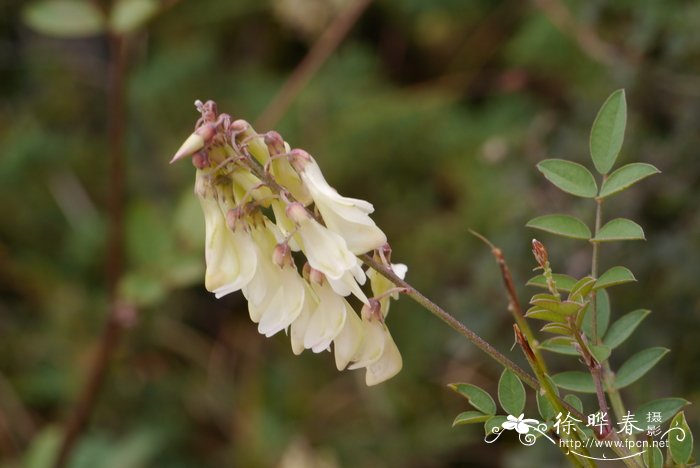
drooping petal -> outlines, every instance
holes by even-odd
[[[338,370],[342,370],[346,368],[348,364],[357,354],[364,340],[364,330],[362,321],[358,315],[351,309],[350,305],[346,302],[347,317],[344,325],[339,335],[335,338],[334,343],[335,362]]]
[[[219,228],[214,234],[209,251],[210,255],[206,256],[207,262],[207,269],[205,277],[205,287],[214,293],[217,299],[236,291],[247,285],[255,274],[257,263],[257,258],[254,251],[254,245],[248,233],[243,229],[232,232],[224,227],[223,233]]]
[[[322,272],[327,277],[333,279],[340,279],[347,270],[353,270],[357,263],[357,259],[348,249],[342,237],[323,226],[307,214],[304,208],[299,204],[290,204],[287,209],[287,214],[299,226],[297,231],[302,249],[311,267]]]
[[[224,214],[218,200],[213,196],[211,187],[207,185],[206,179],[198,172],[198,180],[196,184],[196,192],[199,197],[205,220],[205,260],[206,264],[205,283],[206,289],[214,293],[218,298],[242,288],[250,282],[256,270],[257,262],[254,245],[247,230],[242,227],[233,231],[228,228]]]
[[[367,366],[366,377],[366,385],[371,386],[381,383],[395,376],[402,368],[402,357],[389,331],[385,328],[386,333],[384,350],[380,358],[373,363]]]
[[[331,343],[340,333],[345,323],[348,312],[346,308],[346,301],[341,297],[334,293],[330,286],[326,283],[319,285],[313,282],[311,286],[319,300],[318,305],[312,313],[308,323],[304,337],[304,347],[318,353],[328,349]]]
[[[383,355],[385,346],[387,333],[385,331],[385,325],[377,320],[370,320],[363,317],[362,322],[365,338],[359,351],[353,359],[353,363],[348,368],[352,370],[366,367],[378,361]]]
[[[305,348],[304,343],[304,339],[310,320],[318,305],[317,297],[308,283],[304,282],[305,292],[303,305],[299,315],[292,323],[290,329],[290,337],[292,349],[294,354],[297,355],[301,354]]]
[[[301,161],[297,161],[296,166],[303,181],[307,187],[327,227],[341,236],[346,242],[348,249],[355,254],[361,254],[378,248],[386,243],[387,239],[385,234],[380,230],[369,216],[374,210],[372,205],[366,201],[342,196],[327,183],[317,163],[308,153],[304,153]]]
[[[258,328],[259,332],[269,337],[286,328],[292,324],[298,317],[302,310],[304,303],[305,288],[303,279],[299,275],[294,265],[281,268],[274,266],[280,270],[280,277],[281,283],[278,287],[273,298],[267,308],[263,313]]]
[[[333,290],[338,294],[345,297],[351,294],[353,294],[361,301],[365,304],[368,304],[368,300],[351,271],[346,271],[342,277],[338,279],[334,279],[327,277],[327,279]]]

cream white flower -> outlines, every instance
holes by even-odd
[[[354,268],[345,272],[341,278],[337,279],[328,278],[328,281],[334,291],[344,297],[352,294],[365,304],[368,304],[368,300],[365,294],[360,287],[360,285],[364,285],[366,281],[366,276],[364,270],[362,270],[360,259],[356,259],[357,262]]]
[[[381,318],[377,316],[380,312],[377,302],[373,300],[370,305],[363,308],[362,315],[362,325],[364,329],[364,339],[358,353],[353,359],[354,363],[350,365],[349,369],[366,368],[365,382],[367,386],[375,385],[389,379],[397,374],[402,369],[402,357],[388,329]]]
[[[367,366],[366,371],[366,385],[371,386],[381,383],[393,377],[399,373],[402,368],[402,357],[391,335],[385,326],[385,343],[383,352],[380,358],[373,363]]]
[[[233,230],[229,229],[220,202],[215,196],[204,175],[198,170],[196,189],[205,218],[205,260],[206,264],[205,287],[219,298],[238,290],[247,285],[255,273],[257,262],[254,245],[247,228],[240,222]]]
[[[297,234],[303,251],[311,267],[323,273],[326,277],[336,280],[341,278],[348,271],[353,271],[357,264],[357,258],[349,251],[343,238],[320,224],[307,213],[305,208],[300,203],[290,203],[286,210],[287,216],[298,225]]]
[[[318,353],[327,350],[332,342],[341,332],[345,324],[348,312],[354,313],[346,307],[347,301],[342,297],[336,294],[327,282],[323,281],[321,285],[312,280],[311,288],[318,298],[318,304],[309,317],[304,336],[304,347]]]
[[[393,292],[385,297],[385,293],[397,287],[392,282],[372,268],[369,268],[367,272],[367,277],[369,277],[372,291],[374,297],[381,297],[380,301],[382,313],[385,318],[388,314],[390,305],[390,299],[398,300],[399,295],[398,291]],[[404,264],[391,264],[390,268],[396,275],[402,279],[405,279],[408,267]]]
[[[319,304],[318,298],[307,282],[304,282],[305,290],[304,303],[300,313],[296,320],[292,323],[289,331],[292,349],[295,355],[301,354],[305,348],[304,344],[304,340],[310,319],[317,308]]]
[[[269,337],[290,326],[301,313],[304,302],[305,290],[304,281],[299,275],[291,260],[282,266],[275,264],[272,259],[275,246],[275,237],[264,224],[253,231],[253,235],[258,265],[256,272],[250,283],[242,290],[248,302],[248,306],[251,319],[258,324],[258,331]]]
[[[366,201],[342,196],[332,187],[326,181],[317,163],[309,154],[302,150],[293,150],[290,159],[305,185],[308,189],[327,227],[341,236],[346,242],[348,249],[355,254],[362,254],[380,247],[388,241],[385,235],[368,215],[374,211],[373,205]]]
[[[342,329],[333,341],[334,347],[335,362],[338,370],[343,370],[358,354],[365,340],[363,324],[360,318],[346,301],[345,305],[347,313],[345,323]]]

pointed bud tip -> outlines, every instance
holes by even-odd
[[[196,132],[189,136],[177,151],[169,163],[171,164],[183,158],[191,156],[204,147],[205,143],[204,138]]]

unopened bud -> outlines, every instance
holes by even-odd
[[[200,150],[193,155],[192,160],[193,165],[198,169],[203,169],[207,168],[210,164],[207,150]]]
[[[362,317],[370,321],[375,320],[383,320],[383,315],[381,311],[381,304],[379,300],[372,298],[368,299],[368,303],[363,306],[361,312]]]
[[[268,148],[270,155],[274,155],[281,154],[286,152],[284,141],[279,133],[275,131],[270,131],[265,134],[264,139],[265,143]]]
[[[309,267],[309,281],[321,285],[324,283],[325,279],[325,275],[321,272],[311,267]]]
[[[245,131],[246,129],[250,127],[250,124],[246,121],[242,119],[237,119],[230,124],[229,128],[232,133],[238,134]]]
[[[273,262],[282,269],[286,266],[293,266],[293,260],[291,256],[291,250],[288,244],[284,243],[279,243],[275,248],[273,252]]]
[[[286,208],[286,213],[289,218],[290,219],[297,224],[301,223],[309,218],[309,215],[306,210],[302,204],[297,202],[294,202],[289,204]]]
[[[548,261],[548,256],[547,251],[543,244],[539,241],[533,238],[532,243],[532,251],[535,258],[537,262],[543,269],[545,265]]]
[[[187,139],[178,150],[170,162],[171,164],[176,161],[192,155],[206,146],[213,138],[216,134],[216,127],[211,124],[205,124],[201,126],[192,134]]]
[[[179,160],[192,155],[203,148],[205,144],[204,138],[200,135],[195,132],[188,137],[178,150],[170,161],[170,165],[171,164]]]
[[[289,161],[297,172],[302,172],[306,166],[312,159],[311,155],[303,149],[294,149],[290,151]]]
[[[244,215],[244,211],[240,207],[236,207],[227,211],[226,216],[226,222],[229,229],[235,230],[237,225],[241,219]]]

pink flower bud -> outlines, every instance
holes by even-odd
[[[307,164],[311,162],[312,158],[309,153],[302,149],[292,149],[289,158],[290,162],[296,171],[299,172],[303,171]]]
[[[286,213],[289,218],[294,222],[298,224],[301,223],[309,218],[309,215],[306,210],[302,204],[297,202],[294,202],[289,204],[286,208]]]
[[[361,312],[362,317],[370,321],[375,320],[383,321],[383,315],[381,311],[381,305],[379,301],[373,298],[370,298],[368,304],[365,304],[362,309]]]
[[[264,141],[268,148],[269,154],[274,155],[281,154],[285,152],[285,148],[284,141],[279,133],[275,131],[268,131],[264,137]]]
[[[533,238],[532,243],[533,248],[532,249],[533,254],[537,262],[543,269],[545,265],[548,261],[548,256],[547,251],[543,244],[539,241]]]
[[[293,260],[291,256],[291,250],[288,244],[282,243],[276,246],[273,252],[273,262],[282,269],[286,266],[293,266]]]
[[[309,267],[309,281],[317,284],[322,285],[323,284],[325,280],[325,276],[322,272],[311,267]]]
[[[244,214],[243,210],[239,207],[237,207],[227,211],[226,216],[226,222],[229,229],[235,230],[237,225],[240,221]]]
[[[194,167],[201,170],[207,168],[210,164],[207,150],[201,150],[193,155],[192,160]]]

